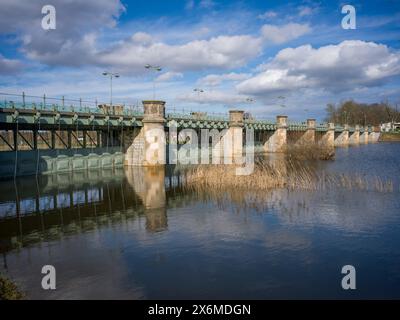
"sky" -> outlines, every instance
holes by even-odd
[[[166,101],[167,110],[186,110],[227,113],[229,109],[244,109],[259,118],[273,118],[279,114],[287,115],[294,121],[312,117],[321,120],[325,117],[325,105],[351,99],[361,102],[379,102],[387,100],[393,104],[400,103],[400,0],[362,1],[285,1],[159,0],[136,1],[102,0],[0,0],[0,92],[42,95],[109,102],[110,98],[110,80],[101,74],[105,71],[117,73],[121,76],[113,80],[113,103],[139,104],[142,100],[157,98]],[[51,4],[56,10],[56,28],[46,30],[42,28],[42,8]],[[342,28],[342,19],[347,15],[341,11],[344,5],[352,5],[356,11],[356,29]],[[162,67],[161,71],[144,68],[146,64]]]

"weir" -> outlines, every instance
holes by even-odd
[[[305,122],[289,122],[287,116],[281,115],[277,116],[275,121],[269,121],[245,118],[243,110],[229,110],[229,117],[211,116],[204,112],[178,113],[166,112],[166,103],[157,99],[143,102],[143,112],[136,110],[127,110],[122,106],[99,105],[96,109],[72,107],[68,110],[64,106],[8,102],[0,103],[0,174],[4,179],[23,175],[42,174],[127,166],[150,167],[164,165],[185,146],[191,143],[209,147],[214,155],[232,159],[232,163],[240,163],[246,150],[245,132],[253,129],[256,151],[276,153],[285,152],[288,145],[309,146],[314,144],[325,147],[334,152],[334,148],[364,143],[377,142],[380,134],[379,128],[342,126],[331,123],[317,123],[315,119],[309,119]]]

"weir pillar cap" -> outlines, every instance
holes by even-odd
[[[153,100],[144,100],[142,102],[144,110],[144,115],[143,122],[165,122],[165,101]]]
[[[335,124],[333,123],[328,123],[328,130],[334,130],[335,128]]]
[[[276,122],[278,127],[281,128],[287,127],[287,122],[288,116],[280,115],[279,114],[276,118]]]
[[[243,120],[244,122],[244,111],[242,110],[229,110],[229,114],[230,126],[242,126],[244,125]]]
[[[316,127],[316,120],[314,119],[307,119],[307,128],[310,129],[315,129]]]

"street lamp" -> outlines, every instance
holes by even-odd
[[[162,71],[162,68],[159,66],[153,66],[149,64],[146,64],[144,67],[149,70],[154,70],[152,71],[158,72]],[[153,100],[155,100],[155,78],[153,78]]]
[[[285,96],[278,96],[277,98],[282,101],[282,104],[280,105],[282,108],[286,107],[285,102],[285,98],[286,100]]]
[[[246,102],[247,102],[251,103],[255,101],[254,99],[250,98],[246,98]]]
[[[105,71],[101,74],[105,76],[109,76],[110,78],[110,109],[112,109],[112,81],[113,77],[118,78],[119,78],[119,74],[106,71]]]
[[[202,89],[198,88],[194,88],[193,91],[196,92],[197,92],[198,98],[200,97],[200,93],[203,93],[205,91]]]

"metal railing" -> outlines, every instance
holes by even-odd
[[[100,101],[94,100],[73,99],[62,97],[61,98],[49,97],[44,94],[43,96],[27,95],[25,93],[17,94],[4,93],[0,92],[0,108],[6,108],[24,110],[34,110],[43,111],[64,112],[85,113],[96,114],[104,114],[104,111],[98,106],[103,105],[109,105],[109,103],[104,103]],[[122,115],[131,116],[143,115],[143,109],[141,106],[122,103],[116,103],[112,106],[123,106]]]

